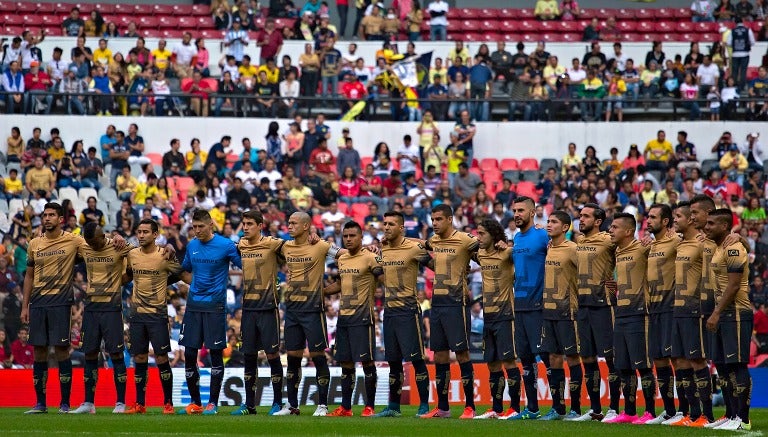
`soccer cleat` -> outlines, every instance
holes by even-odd
[[[706,416],[702,415],[699,418],[694,421],[690,421],[688,425],[686,426],[691,427],[700,428],[704,428],[709,422]]]
[[[670,417],[666,420],[662,422],[662,425],[672,425],[684,419],[685,415],[681,412],[677,412],[674,416]]]
[[[417,417],[425,414],[429,412],[430,411],[428,403],[424,403],[420,404],[416,415]]]
[[[41,404],[37,404],[29,410],[24,413],[25,414],[44,414],[48,412],[47,408],[45,405]]]
[[[746,422],[740,421],[740,426],[736,429],[739,430],[743,430],[750,431],[751,429],[751,422]]]
[[[378,413],[373,415],[372,417],[378,418],[389,417],[400,417],[403,415],[400,411],[392,409],[386,408],[384,410]]]
[[[296,411],[295,415],[299,415],[299,409],[297,408],[293,408],[288,404],[284,404],[281,408],[281,409],[273,413],[271,410],[270,414],[274,416],[286,416],[294,414],[293,410],[297,410]]]
[[[601,420],[601,422],[605,423],[609,423],[609,421],[614,419],[619,415],[616,410],[610,409],[609,409]]]
[[[177,411],[178,416],[179,415],[199,415],[203,413],[203,408],[201,405],[193,404],[195,403],[190,403],[185,407]]]
[[[498,419],[499,417],[499,413],[491,409],[490,409],[485,412],[485,413],[478,415],[475,416],[474,419],[481,419],[479,420],[486,419]]]
[[[681,427],[685,427],[689,426],[691,425],[689,424],[693,422],[690,417],[691,416],[684,416],[683,419],[673,423],[668,426]]]
[[[145,414],[146,410],[145,406],[137,403],[134,404],[134,405],[125,410],[124,414],[134,415],[135,414]]]
[[[282,405],[278,404],[273,404],[269,412],[268,413],[269,416],[275,415],[275,414],[283,409]]]
[[[112,412],[114,414],[124,414],[126,410],[126,407],[125,403],[119,402],[117,402]]]
[[[662,424],[673,417],[677,416],[677,412],[674,416],[670,416],[665,413],[662,413],[657,416],[651,420],[648,421],[644,424],[651,425],[657,425]]]
[[[575,421],[575,420],[580,418],[581,416],[578,412],[571,410],[568,414],[563,417],[563,420],[566,421]]]
[[[498,416],[498,419],[505,420],[507,420],[519,414],[515,409],[510,407],[503,413]]]
[[[60,404],[58,411],[59,414],[66,414],[70,412],[70,406],[67,404]]]
[[[371,417],[375,415],[375,411],[373,407],[367,406],[362,410],[361,417]]]
[[[175,414],[175,410],[172,404],[170,403],[166,403],[163,408],[162,413],[162,414],[167,415],[171,415]]]
[[[636,425],[642,425],[646,424],[656,418],[649,412],[647,410],[643,415],[639,417],[634,421],[632,423]]]
[[[533,420],[538,419],[542,416],[540,411],[532,412],[526,407],[518,414],[509,418],[508,420]]]
[[[714,429],[720,426],[729,420],[727,417],[724,416],[704,426],[705,428]]]
[[[434,409],[420,416],[419,417],[423,419],[438,418],[451,418],[450,411],[442,410],[438,408],[434,408]]]
[[[586,422],[594,420],[593,418],[594,412],[591,408],[590,410],[576,418],[570,419],[572,418],[566,418],[565,420],[569,421],[580,422]],[[600,414],[602,413],[597,413]]]
[[[727,430],[734,431],[740,429],[742,422],[740,418],[738,417],[734,417],[736,418],[731,419],[723,424],[716,428],[714,429],[721,430]]]
[[[313,417],[323,417],[327,415],[328,413],[328,409],[327,405],[321,405],[323,404],[319,405],[318,405],[314,413],[313,412]]]
[[[218,409],[216,405],[212,403],[208,403],[202,413],[202,415],[217,415],[218,413]]]
[[[95,414],[96,410],[94,404],[89,402],[83,402],[78,408],[69,412],[71,414]]]
[[[252,408],[248,407],[244,404],[240,404],[242,405],[237,409],[231,412],[230,415],[234,416],[249,415],[256,414],[256,410]]]
[[[352,417],[354,413],[350,410],[352,409],[347,409],[341,406],[339,406],[333,411],[329,413],[325,414],[329,417]]]
[[[460,415],[459,419],[473,419],[475,416],[475,409],[471,407],[465,407],[464,412]]]
[[[625,413],[627,412],[623,412],[610,419],[605,419],[601,422],[610,424],[625,423],[632,423],[639,418],[635,415],[629,415]]]
[[[563,420],[561,419],[565,416],[564,415],[560,415],[554,408],[549,410],[546,414],[538,418],[538,420],[548,421]]]

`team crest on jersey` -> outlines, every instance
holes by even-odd
[[[735,249],[731,249],[727,251],[727,254],[730,258],[731,256],[735,257],[739,256],[739,250]]]

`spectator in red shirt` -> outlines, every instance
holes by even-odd
[[[327,180],[335,167],[336,158],[328,148],[326,138],[321,138],[318,144],[318,147],[311,152],[309,162],[310,165],[314,165],[317,173],[323,180]]]
[[[357,201],[365,203],[372,202],[376,204],[380,211],[386,211],[388,203],[385,192],[382,180],[380,177],[374,174],[374,166],[371,164],[367,164],[361,177],[361,188],[359,200]]]
[[[256,36],[257,46],[261,48],[259,57],[260,59],[260,65],[264,65],[267,63],[267,59],[271,58],[276,59],[282,48],[283,44],[283,38],[281,32],[275,30],[275,23],[274,19],[270,17],[265,20],[265,28]]]
[[[355,170],[351,167],[344,168],[342,175],[339,181],[339,200],[347,203],[350,209],[353,203],[362,202],[358,199],[361,193],[362,179],[355,174]]]
[[[192,81],[185,83],[183,91],[196,97],[190,98],[190,107],[197,116],[208,117],[209,107],[209,94],[215,92],[208,81],[203,79],[201,70],[194,70]]]
[[[24,86],[26,91],[25,96],[25,109],[26,113],[32,113],[33,105],[37,99],[37,110],[44,110],[46,114],[50,114],[53,99],[53,95],[47,92],[52,83],[49,75],[40,69],[38,61],[32,61],[30,65],[30,70],[24,77]]]
[[[29,336],[28,328],[22,328],[19,330],[18,339],[11,344],[11,352],[13,356],[13,364],[20,368],[31,369],[34,361],[34,349],[32,345],[28,344]]]
[[[764,354],[768,354],[768,304],[763,303],[759,305],[757,310],[754,315],[753,335],[752,340],[757,347],[756,352],[757,355]]]
[[[347,99],[345,103],[347,110],[351,109],[356,103],[364,98],[367,94],[367,90],[363,83],[358,78],[353,72],[347,72],[344,76],[344,82],[342,85],[342,93],[345,97]]]
[[[13,364],[13,356],[11,350],[10,342],[8,340],[6,332],[4,330],[0,330],[0,369],[7,368],[12,368]]]
[[[397,170],[391,170],[390,177],[383,181],[383,185],[385,192],[388,197],[395,195],[398,187],[402,187],[402,181],[400,177],[400,172]]]

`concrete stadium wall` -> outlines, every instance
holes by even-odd
[[[642,122],[620,123],[579,123],[508,122],[504,123],[478,123],[475,144],[475,158],[519,158],[527,157],[560,159],[565,153],[569,142],[576,142],[580,156],[588,145],[594,145],[600,158],[608,158],[610,147],[618,147],[621,157],[625,157],[630,144],[636,143],[642,148],[661,129],[666,130],[668,139],[674,143],[677,131],[684,130],[688,132],[690,141],[698,146],[699,159],[713,158],[710,149],[724,130],[731,131],[738,142],[743,142],[748,132],[760,132],[764,125],[744,122]],[[11,126],[19,126],[24,139],[30,138],[33,127],[40,127],[46,140],[51,128],[59,128],[67,150],[77,139],[83,139],[86,146],[98,146],[100,137],[110,123],[127,132],[129,123],[137,123],[146,145],[146,152],[166,153],[172,138],[180,138],[183,151],[188,151],[191,138],[199,138],[205,150],[225,135],[233,136],[233,150],[238,154],[242,149],[240,142],[243,137],[249,137],[254,147],[262,148],[270,119],[217,118],[173,118],[38,116],[3,115],[0,135],[9,135]],[[345,123],[330,120],[332,136],[329,145],[334,151],[343,126],[347,126],[361,156],[371,156],[377,143],[384,140],[394,153],[401,143],[403,135],[408,134],[416,138],[416,122],[363,122]],[[443,137],[454,128],[452,123],[441,123],[439,127]],[[282,131],[286,129],[290,120],[278,120]]]

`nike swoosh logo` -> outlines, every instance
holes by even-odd
[[[321,347],[319,346],[323,345],[322,341],[321,343],[315,344],[314,347]]]
[[[278,344],[273,345],[270,347],[274,348],[277,348],[278,346]]]
[[[362,353],[364,354],[360,354],[360,357],[363,358],[369,354],[366,353]]]
[[[604,350],[604,354],[608,354],[608,353],[612,352],[612,348],[610,349]]]
[[[223,342],[224,341],[219,340],[221,341],[217,341],[213,344],[217,345]]]
[[[573,345],[566,347],[563,349],[568,350],[573,348]]]
[[[462,345],[463,343],[464,342],[459,342],[454,346],[458,347]]]
[[[735,356],[737,354],[733,353],[735,354],[729,354],[728,353],[727,358],[731,358]]]
[[[694,351],[690,351],[689,354],[691,354],[691,355],[697,352],[699,350],[692,350]]]
[[[195,255],[199,253],[200,252],[194,252],[191,254]]]
[[[70,340],[67,338],[63,338],[62,337],[61,342],[66,342]]]
[[[414,357],[418,355],[418,351],[417,353],[413,353],[412,352],[411,357]]]
[[[671,346],[667,347],[665,347],[664,350],[666,351],[671,350]]]
[[[116,347],[119,348],[120,348],[124,346],[124,344],[120,344]]]
[[[639,362],[635,362],[634,365],[636,365],[636,366],[641,364],[643,362],[641,361],[637,361]]]

